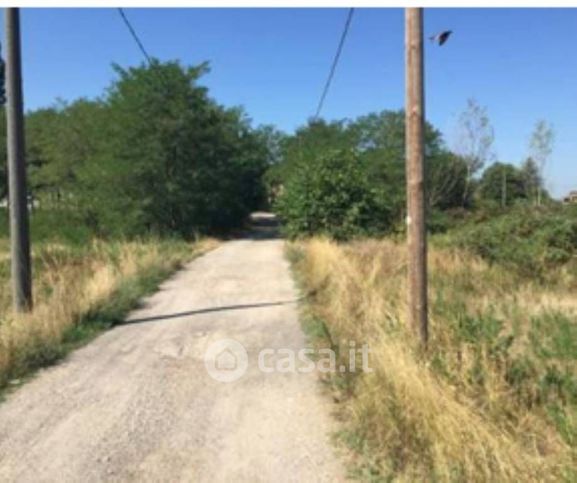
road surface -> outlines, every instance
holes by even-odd
[[[263,348],[301,348],[306,344],[297,319],[297,293],[283,257],[283,240],[258,238],[229,241],[193,262],[161,286],[160,292],[145,300],[143,308],[131,314],[127,323],[110,330],[57,366],[46,369],[0,404],[0,481],[44,482],[145,481],[212,481],[288,482],[343,481],[343,470],[329,440],[334,429],[330,414],[330,402],[321,394],[315,373],[262,373],[257,366],[257,353]],[[248,351],[248,371],[234,383],[214,380],[206,370],[205,351],[214,343],[227,338],[240,342]],[[239,369],[226,358],[222,364],[215,356],[210,366],[227,375]],[[266,364],[274,367],[275,355]]]

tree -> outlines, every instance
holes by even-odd
[[[521,169],[525,192],[527,199],[531,199],[536,206],[539,198],[539,193],[543,191],[543,182],[538,165],[532,157],[528,157],[522,165]]]
[[[379,190],[386,199],[392,215],[396,222],[401,222],[405,216],[406,201],[405,164],[405,118],[403,110],[391,111],[387,110],[358,117],[351,127],[357,141],[357,146],[369,179],[373,188]],[[436,136],[428,123],[426,129],[426,140],[427,152],[436,150]]]
[[[353,150],[357,144],[353,134],[349,128],[347,121],[341,121],[327,122],[321,119],[317,120],[310,119],[306,125],[299,127],[292,136],[279,136],[278,141],[279,150],[273,164],[268,169],[265,178],[269,196],[274,205],[275,200],[282,191],[287,181],[295,171],[303,169],[303,160],[313,160],[325,156],[335,150]]]
[[[50,108],[37,110],[27,115],[28,155],[32,191],[41,199],[40,207],[64,213],[64,219],[72,219],[100,236],[120,235],[137,236],[149,233],[192,236],[199,232],[225,231],[241,225],[250,211],[262,205],[265,195],[261,178],[272,155],[262,134],[252,129],[243,109],[226,109],[208,97],[207,89],[198,85],[198,80],[207,70],[207,65],[184,67],[176,62],[161,63],[155,60],[151,64],[125,69],[115,66],[117,77],[104,96],[95,100],[80,99],[70,104],[61,102]]]
[[[320,119],[311,119],[306,125],[298,128],[294,135],[289,138],[286,138],[283,144],[283,159],[284,163],[283,170],[286,174],[295,166],[299,165],[303,159],[319,157],[336,150],[342,150],[355,149],[358,143],[358,141],[354,131],[350,128],[349,121],[343,120],[330,122]]]
[[[542,200],[542,186],[544,183],[544,173],[546,164],[552,152],[554,139],[554,132],[552,127],[544,120],[538,120],[530,139],[530,148],[531,158],[536,162],[539,172],[540,182],[537,188],[536,195],[536,205],[540,207]]]
[[[255,134],[266,151],[266,170],[263,176],[263,185],[266,192],[266,209],[270,208],[274,203],[279,192],[282,182],[281,177],[282,169],[278,169],[283,165],[283,147],[287,138],[286,134],[270,125],[264,125],[256,129]]]
[[[6,87],[5,89],[6,81],[6,65],[4,60],[1,55],[1,49],[0,52],[0,106],[4,106],[6,103]]]
[[[305,161],[310,164],[319,158],[329,156],[336,150],[353,152],[358,160],[359,168],[366,173],[370,190],[379,193],[389,210],[389,223],[400,223],[404,218],[406,202],[405,163],[405,116],[403,110],[393,111],[386,110],[378,113],[371,113],[353,120],[344,120],[329,122],[322,120],[311,121],[305,126],[299,128],[293,136],[286,137],[282,143],[281,161],[270,169],[267,175],[268,186],[274,186],[274,193],[280,193],[296,169],[306,169]],[[430,207],[444,209],[460,206],[464,190],[466,169],[463,159],[449,152],[445,146],[440,132],[429,123],[425,123],[425,151],[427,174],[427,199]]]
[[[287,181],[275,207],[283,220],[286,233],[292,237],[316,235],[321,234],[340,240],[348,239],[355,236],[382,233],[388,226],[390,221],[389,210],[380,193],[372,187],[368,177],[358,157],[353,151],[336,150],[321,156],[303,160],[300,169],[295,169]]]
[[[493,159],[494,155],[492,151],[492,147],[494,139],[494,132],[487,114],[487,108],[479,105],[476,100],[471,98],[467,102],[467,106],[460,116],[458,130],[458,138],[456,151],[466,163],[466,180],[462,203],[464,207],[468,204],[471,191],[471,183],[474,177],[483,167],[488,162]]]
[[[403,219],[406,204],[405,189],[405,117],[403,109],[396,111],[384,111],[360,117],[350,124],[350,129],[357,133],[358,146],[362,159],[366,161],[372,183],[384,191],[397,220]],[[446,149],[440,132],[428,122],[425,125],[425,151],[427,200],[429,208],[439,208],[444,209],[460,205],[464,188],[465,169],[463,160]]]
[[[80,178],[80,174],[87,164],[96,163],[95,159],[109,140],[108,117],[104,102],[80,99],[71,103],[59,101],[52,107],[39,109],[27,115],[26,123],[27,145],[27,161],[29,166],[30,190],[36,199],[40,199],[40,205],[45,208],[62,209],[73,209],[77,215],[86,208],[85,202],[89,201],[88,196],[90,189]]]
[[[427,159],[426,188],[427,206],[431,209],[435,209],[445,210],[462,206],[463,194],[466,188],[467,165],[463,158],[445,149],[443,149]]]
[[[265,149],[266,153],[266,164],[270,166],[279,164],[282,160],[282,145],[286,138],[286,134],[279,130],[274,125],[260,125],[254,132],[255,135]]]
[[[146,227],[147,231],[191,236],[198,232],[223,231],[241,225],[250,211],[262,200],[261,179],[266,166],[266,153],[241,109],[225,109],[208,97],[207,89],[198,85],[198,80],[209,70],[206,64],[186,68],[175,62],[161,63],[155,60],[151,65],[127,69],[115,68],[119,78],[110,88],[106,101],[111,132],[107,155],[102,157],[100,166],[104,171],[98,193],[105,195],[107,199],[99,198],[99,206],[113,205],[105,209],[108,216],[121,217],[122,224],[135,233]],[[108,197],[111,189],[123,195]]]
[[[478,189],[481,200],[490,201],[503,207],[512,205],[519,200],[526,199],[527,195],[522,171],[513,165],[498,162],[493,164],[485,170],[481,178]]]

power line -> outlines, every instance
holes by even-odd
[[[318,119],[323,106],[334,76],[343,48],[349,29],[355,9],[351,7],[348,12],[347,18],[345,24],[337,49],[330,71],[319,102],[317,108],[316,113],[313,119]]]
[[[159,67],[158,62],[154,62],[152,57],[148,53],[138,35],[126,15],[123,8],[117,8],[117,10],[133,38],[146,60],[151,69],[159,78],[164,88],[164,95],[165,99],[169,99],[170,83],[168,78],[163,70],[158,68]],[[181,132],[182,130],[182,115],[177,120],[177,130]],[[176,157],[177,148],[175,143],[173,146],[173,155]],[[174,138],[176,144],[176,140],[179,133],[177,132]]]
[[[151,68],[157,67],[157,63],[155,63],[153,57],[149,55],[148,51],[145,48],[143,43],[140,39],[134,28],[128,19],[125,13],[123,8],[117,8],[117,10],[137,45],[140,50],[145,58],[148,64]],[[154,72],[157,74],[167,93],[170,89],[170,84],[166,75],[164,71],[160,69],[154,69]]]
[[[127,17],[125,13],[123,8],[117,8],[117,10],[120,15],[133,38],[144,56],[149,65],[153,64],[151,56],[148,53],[139,37]]]

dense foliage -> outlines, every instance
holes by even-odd
[[[321,233],[337,234],[337,238],[383,232],[394,227],[403,220],[405,207],[405,133],[403,111],[385,111],[360,117],[356,120],[328,122],[316,120],[297,130],[294,135],[280,140],[280,159],[267,173],[268,191],[279,198],[277,206],[291,236]],[[463,160],[445,148],[440,132],[427,123],[425,137],[426,141],[428,197],[429,206],[447,209],[461,205],[465,183],[466,167]],[[341,177],[336,161],[331,170],[329,159],[335,159],[334,153],[339,151],[352,153],[348,162],[355,165],[355,175],[348,181],[351,185],[359,176],[362,180],[357,189],[357,199],[372,200],[364,204],[363,215],[355,217],[355,223],[342,217],[327,218],[326,214],[333,209],[336,195],[329,187]],[[324,185],[327,189],[306,192],[300,184],[307,182],[305,172],[315,173],[315,183]],[[316,205],[314,214],[310,209],[311,204]],[[340,201],[346,203],[346,197]]]
[[[389,219],[389,211],[380,191],[372,188],[367,172],[355,154],[344,150],[324,155],[309,164],[305,162],[299,163],[284,188],[286,190],[277,203],[277,210],[286,222],[285,231],[290,236],[322,234],[338,239],[345,239],[360,233],[366,234],[377,233],[385,228]]]
[[[528,188],[521,170],[510,164],[506,164],[498,162],[492,165],[485,170],[479,184],[479,195],[484,200],[496,203],[502,206],[509,206],[514,204],[519,200],[526,200]]]
[[[284,221],[286,234],[292,237],[322,234],[341,239],[402,229],[406,209],[405,150],[405,116],[403,110],[372,113],[355,119],[329,122],[319,119],[311,120],[291,136],[283,136],[274,132],[269,133],[268,144],[276,154],[265,177],[270,198],[276,201],[274,205]],[[469,106],[465,120],[465,135],[459,155],[448,148],[438,130],[428,122],[425,126],[426,201],[429,212],[429,228],[431,232],[444,231],[474,213],[501,214],[504,210],[517,205],[538,205],[542,200],[551,205],[537,164],[529,157],[520,167],[500,162],[490,163],[482,173],[484,164],[494,158],[491,149],[493,133],[485,111],[475,104]],[[335,194],[334,187],[345,178],[350,186],[342,189],[349,190],[356,183],[354,200],[364,199],[362,214],[357,214],[356,202]],[[349,152],[346,168],[340,165],[339,153]],[[339,214],[334,214],[335,204],[339,204]],[[353,222],[350,213],[355,213]]]
[[[207,71],[207,65],[186,68],[175,62],[155,62],[151,65],[125,69],[115,66],[117,78],[101,98],[94,100],[81,99],[28,113],[26,118],[27,152],[30,180],[30,192],[38,208],[34,216],[59,216],[71,220],[99,236],[119,235],[174,234],[189,237],[200,232],[221,232],[242,224],[250,211],[260,206],[265,198],[261,180],[270,156],[263,135],[252,128],[242,109],[225,109],[209,97],[207,89],[199,85],[199,80]],[[0,199],[4,193],[6,183],[1,183]]]
[[[196,233],[221,232],[240,226],[252,210],[270,205],[278,212],[290,237],[322,234],[341,239],[403,230],[406,206],[405,155],[405,116],[403,110],[378,112],[339,121],[311,120],[290,136],[269,125],[254,130],[241,108],[226,109],[210,98],[199,82],[208,66],[184,67],[176,62],[154,62],[150,65],[126,69],[115,67],[117,77],[102,97],[94,100],[80,99],[27,113],[26,121],[30,195],[37,209],[33,216],[81,232],[81,236],[165,234],[193,237]],[[462,119],[463,136],[455,151],[449,149],[438,130],[428,122],[425,126],[426,195],[430,232],[442,232],[474,213],[499,214],[514,206],[552,204],[544,188],[541,165],[551,149],[551,142],[543,143],[545,147],[527,159],[520,167],[500,162],[483,166],[494,158],[491,149],[493,132],[485,109],[470,101]],[[1,136],[0,199],[6,196],[5,138]],[[39,227],[50,223],[37,222]]]
[[[563,266],[574,259],[577,254],[577,209],[573,206],[551,206],[538,209],[526,206],[520,206],[515,209],[502,214],[467,222],[446,236],[445,242],[467,249],[489,261],[513,268],[531,276],[548,273],[551,269]]]

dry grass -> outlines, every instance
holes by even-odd
[[[34,368],[50,363],[63,355],[69,348],[70,343],[79,343],[114,323],[136,304],[141,296],[155,288],[156,284],[186,261],[212,246],[214,241],[204,241],[192,245],[184,242],[169,241],[113,242],[95,242],[86,247],[46,244],[35,247],[33,255],[35,308],[32,314],[15,317],[11,310],[8,260],[0,261],[0,388],[10,380],[25,375]]]
[[[358,476],[366,480],[518,481],[538,481],[576,478],[577,463],[574,435],[576,365],[577,352],[571,357],[562,337],[557,341],[555,317],[565,317],[577,329],[573,311],[575,294],[559,285],[550,290],[457,251],[433,250],[430,255],[431,279],[431,339],[428,353],[421,352],[406,329],[405,316],[405,248],[390,241],[366,241],[343,245],[320,239],[314,239],[295,248],[293,254],[302,283],[311,296],[309,324],[325,323],[334,346],[352,340],[370,345],[372,373],[336,377],[332,382],[342,403],[340,413],[346,422],[342,437],[358,454]],[[566,378],[551,383],[551,374],[562,374]],[[541,343],[550,350],[545,357],[539,350]]]

